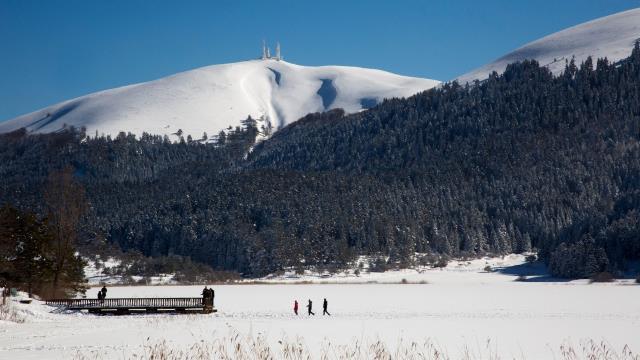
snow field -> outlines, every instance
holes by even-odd
[[[574,282],[514,281],[517,276],[477,271],[483,261],[474,261],[442,270],[430,270],[415,274],[415,279],[426,279],[429,284],[301,284],[227,285],[215,286],[217,314],[205,315],[165,315],[97,316],[79,313],[57,313],[40,304],[16,305],[31,312],[24,324],[0,324],[0,358],[40,359],[45,358],[64,358],[79,352],[100,358],[125,358],[144,351],[143,345],[163,343],[170,349],[187,349],[197,343],[201,344],[232,337],[237,333],[241,337],[260,338],[277,350],[284,344],[300,341],[316,358],[330,342],[333,346],[352,346],[356,344],[372,344],[379,340],[392,351],[402,343],[427,342],[455,359],[467,353],[476,354],[475,358],[493,357],[527,359],[562,358],[561,347],[569,345],[576,349],[591,341],[619,352],[627,345],[632,350],[640,349],[640,339],[637,335],[640,324],[640,287],[624,283],[590,284],[580,281]],[[109,288],[108,297],[186,297],[199,296],[203,286],[134,286]],[[305,307],[307,299],[313,300],[316,316],[307,317]],[[322,316],[322,300],[326,296],[332,317]],[[293,315],[292,307],[294,298],[300,302],[300,316]],[[98,292],[94,287],[87,294]]]

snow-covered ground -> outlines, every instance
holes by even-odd
[[[614,62],[629,56],[636,40],[640,39],[640,8],[600,18],[557,32],[525,45],[490,63],[457,78],[460,83],[486,79],[492,71],[502,73],[508,64],[528,59],[536,59],[542,66],[546,66],[555,74],[562,72],[565,66],[565,62],[574,57],[578,65],[591,55],[595,65],[596,59],[607,57],[610,61]]]
[[[141,353],[143,345],[163,341],[175,348],[187,347],[201,340],[210,341],[236,331],[243,335],[262,336],[277,349],[280,341],[290,340],[300,336],[305,346],[316,352],[328,341],[334,344],[351,344],[355,341],[365,342],[380,339],[392,347],[402,338],[403,342],[430,340],[454,359],[468,350],[485,358],[488,347],[502,358],[560,358],[560,345],[570,344],[577,350],[585,340],[605,341],[611,349],[621,352],[625,344],[637,352],[640,348],[640,286],[624,282],[591,285],[584,281],[562,282],[540,277],[525,282],[515,281],[517,273],[539,274],[540,269],[523,263],[521,256],[451,263],[447,268],[422,271],[401,271],[378,274],[365,274],[358,278],[379,282],[366,284],[276,284],[215,286],[217,315],[161,315],[97,316],[81,313],[61,313],[39,303],[14,305],[27,320],[21,324],[0,322],[0,359],[34,359],[67,358],[79,353],[95,358],[122,358]],[[197,297],[202,286],[135,286],[137,287],[109,287],[108,297]],[[303,314],[307,299],[313,300],[316,317],[294,316],[291,309],[294,298],[298,300]],[[322,298],[328,298],[331,317],[321,315]],[[487,261],[497,272],[484,272]],[[400,284],[401,279],[427,284]],[[94,287],[88,293],[98,292]]]
[[[390,270],[383,272],[369,272],[368,268],[371,258],[363,256],[354,262],[363,264],[360,274],[356,274],[354,269],[344,271],[334,274],[305,270],[303,274],[298,274],[293,270],[278,274],[270,275],[257,280],[246,280],[247,283],[264,282],[264,283],[285,284],[313,283],[322,284],[369,284],[376,283],[380,284],[399,283],[417,284],[439,282],[468,282],[477,277],[479,282],[495,281],[500,282],[513,280],[513,276],[524,276],[530,281],[551,280],[542,263],[526,264],[524,255],[513,254],[502,257],[490,257],[468,260],[455,260],[449,261],[446,267],[442,269],[425,266],[418,266],[410,269]],[[484,276],[489,267],[495,276],[490,277]],[[463,276],[452,276],[452,274],[458,274]]]
[[[0,123],[0,133],[26,127],[29,131],[38,133],[55,131],[66,125],[87,128],[87,135],[101,134],[115,136],[121,131],[134,133],[139,136],[142,132],[171,135],[181,130],[185,138],[190,134],[196,140],[202,138],[204,131],[210,136],[217,135],[219,131],[236,126],[249,115],[256,119],[264,118],[258,126],[270,124],[274,130],[292,122],[309,113],[341,108],[348,112],[356,112],[372,106],[386,98],[409,96],[436,86],[440,82],[433,80],[401,76],[380,70],[341,66],[308,67],[271,59],[265,59],[209,66],[184,72],[157,80],[98,92],[67,101]]]
[[[113,270],[122,265],[122,263],[119,259],[109,258],[102,260],[99,256],[94,259],[84,259],[87,263],[84,269],[85,276],[89,285],[96,286],[106,284],[113,285],[120,284],[143,283],[140,285],[173,285],[177,283],[175,280],[175,274],[159,274],[159,275],[146,278],[142,276],[132,276],[128,279],[122,277],[124,276],[115,275]]]
[[[109,273],[110,270],[118,267],[121,263],[120,261],[112,258],[110,258],[103,260],[98,257],[94,260],[90,259],[84,259],[87,263],[84,269],[85,276],[89,285],[112,284],[120,283],[123,280],[118,276],[114,276]]]

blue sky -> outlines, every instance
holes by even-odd
[[[67,99],[109,88],[158,78],[178,72],[206,65],[244,60],[259,56],[261,40],[281,42],[286,60],[303,65],[349,65],[378,68],[401,74],[447,80],[488,62],[515,48],[545,35],[588,20],[640,6],[640,0],[423,0],[365,1],[351,0],[293,1],[276,0],[262,1],[68,0],[0,0],[0,121]]]

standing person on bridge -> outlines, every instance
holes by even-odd
[[[206,285],[202,292],[202,303],[203,305],[207,305],[207,301],[209,297],[210,293]]]
[[[107,290],[106,285],[103,284],[103,286],[101,290],[100,291],[102,295],[102,300],[104,300],[105,299],[107,294]]]
[[[330,316],[332,315],[328,312],[327,307],[328,309],[328,303],[326,298],[324,298],[323,305],[323,317],[325,314]]]
[[[298,300],[294,300],[294,305],[293,309],[296,316],[298,315],[298,311],[299,305],[297,301]]]
[[[213,308],[214,304],[215,293],[213,288],[210,288],[209,292],[210,294],[210,300],[211,304],[210,304]]]
[[[312,312],[312,302],[309,298],[307,307],[308,309],[308,314],[309,316],[314,315],[316,314]]]

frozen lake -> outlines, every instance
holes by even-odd
[[[0,323],[0,359],[34,359],[67,358],[78,353],[100,358],[124,358],[140,352],[142,344],[165,340],[172,347],[185,347],[199,341],[228,335],[235,331],[243,335],[262,336],[277,349],[278,341],[291,340],[299,336],[311,351],[318,351],[326,340],[336,344],[382,340],[391,348],[400,341],[432,341],[454,359],[466,352],[485,355],[487,347],[503,358],[560,358],[560,345],[568,343],[578,349],[585,340],[604,341],[619,353],[626,344],[637,353],[640,348],[640,286],[625,283],[589,284],[583,281],[567,282],[516,282],[515,276],[475,271],[457,271],[451,269],[428,271],[420,274],[408,272],[397,275],[410,280],[428,280],[429,284],[355,284],[235,285],[215,286],[217,314],[205,315],[158,315],[102,316],[74,313],[69,314],[53,313],[44,305],[20,305],[29,315],[28,322],[21,324]],[[109,287],[108,297],[198,297],[202,286],[143,286],[139,287]],[[307,299],[313,300],[316,316],[307,317],[305,309]],[[326,296],[332,316],[322,316],[322,300]],[[292,308],[294,298],[300,302],[300,316],[294,316]],[[98,289],[91,289],[87,294],[94,294]]]

